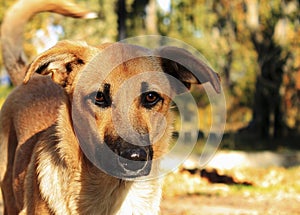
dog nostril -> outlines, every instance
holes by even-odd
[[[143,149],[127,149],[120,153],[119,161],[125,170],[134,171],[136,171],[144,169],[148,162],[148,153]]]
[[[121,156],[126,159],[134,161],[147,161],[148,154],[147,153],[144,149],[127,149],[120,153]]]

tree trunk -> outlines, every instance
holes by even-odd
[[[283,116],[280,91],[280,87],[282,83],[283,69],[286,59],[282,59],[282,49],[278,46],[271,40],[266,38],[262,41],[258,42],[254,36],[252,39],[258,54],[258,58],[260,73],[257,77],[256,85],[256,89],[254,98],[253,109],[253,115],[252,120],[249,126],[256,134],[259,138],[268,139],[269,137],[278,138],[282,137],[283,121]]]
[[[126,20],[127,14],[125,0],[118,0],[117,3],[117,11],[118,21],[117,19],[118,25],[118,40],[122,40],[126,38]]]
[[[146,33],[152,35],[156,35],[157,33],[157,17],[156,10],[157,12],[156,4],[156,0],[150,0],[148,3],[146,10],[147,14],[145,22],[146,24]]]
[[[259,75],[257,79],[256,86],[253,108],[253,116],[251,124],[255,130],[256,133],[260,138],[267,139],[271,136],[276,138],[281,137],[282,125],[283,124],[282,120],[281,101],[281,97],[279,93],[279,90],[281,83],[277,82],[277,83],[260,75]],[[274,71],[274,73],[280,73],[278,70],[278,72]],[[277,74],[280,76],[283,74]]]

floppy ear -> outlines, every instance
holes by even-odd
[[[51,48],[40,55],[30,64],[25,76],[23,83],[26,84],[30,79],[34,73],[45,75],[51,75],[54,82],[64,87],[68,84],[72,82],[77,73],[93,55],[94,49],[82,42],[61,41]]]
[[[212,70],[206,63],[192,55],[192,54],[184,49],[176,47],[170,46],[167,46],[160,48],[155,51],[157,55],[161,58],[161,62],[164,72],[174,77],[180,81],[189,89],[192,84],[200,84],[210,82],[216,92],[219,93],[221,92],[221,88],[220,79],[219,75]]]

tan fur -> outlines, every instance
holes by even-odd
[[[87,116],[82,123],[89,129],[86,135],[97,140],[90,147],[91,155],[96,154],[93,147],[103,144],[105,136],[109,135],[111,145],[116,144],[115,139],[119,138],[119,132],[126,134],[130,131],[128,124],[124,123],[126,111],[125,107],[130,107],[128,113],[129,123],[136,132],[149,134],[149,138],[153,148],[153,159],[163,156],[168,146],[172,130],[173,115],[169,110],[171,98],[179,89],[174,89],[167,79],[156,75],[168,73],[176,77],[185,84],[200,83],[186,68],[182,68],[174,62],[160,58],[162,52],[171,50],[191,62],[187,62],[196,70],[200,64],[198,73],[204,77],[202,82],[210,81],[216,90],[220,89],[218,76],[201,61],[197,61],[190,55],[178,48],[165,47],[153,52],[154,57],[142,57],[126,60],[127,53],[147,53],[151,51],[135,46],[118,44],[106,44],[96,48],[83,43],[63,41],[39,56],[34,61],[28,68],[24,84],[15,89],[4,104],[0,117],[0,124],[1,128],[0,141],[1,174],[5,172],[5,176],[0,175],[1,187],[4,195],[5,213],[10,214],[73,214],[100,214],[107,215],[116,214],[121,215],[158,214],[161,195],[161,185],[162,179],[158,178],[149,180],[139,181],[118,179],[100,170],[89,160],[80,147],[79,140],[74,131],[74,119],[71,110],[82,102],[76,100],[76,93],[84,96],[91,95],[92,86],[101,87],[105,83],[110,84],[110,95],[112,99],[112,107],[104,108],[99,107],[92,102],[85,103],[87,108],[79,109],[79,115]],[[153,73],[150,84],[157,86],[163,85],[168,93],[161,92],[162,101],[157,103],[153,108],[147,109],[141,105],[141,98],[135,94],[140,91],[144,76],[138,76],[146,71]],[[113,64],[120,59],[125,60],[106,75],[101,72],[102,68]],[[122,84],[134,77],[139,77],[130,88],[125,88],[121,90]],[[158,162],[153,162],[150,173],[154,175],[158,174]],[[96,76],[103,76],[102,82],[98,83]],[[90,119],[96,120],[95,125],[91,124]],[[101,58],[101,53],[105,53],[105,59]],[[37,75],[36,72],[46,76]],[[89,75],[96,73],[95,77]]]

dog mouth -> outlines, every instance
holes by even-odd
[[[109,138],[105,138],[105,143],[103,144],[102,153],[97,156],[100,161],[100,165],[102,170],[111,175],[120,178],[127,180],[134,179],[139,177],[146,176],[150,174],[151,170],[153,155],[153,150],[151,144],[132,144],[127,142],[120,138],[114,139]]]
[[[123,150],[118,150],[120,151],[117,160],[118,165],[122,168],[122,171],[126,174],[124,175],[130,178],[131,177],[136,177],[145,176],[149,174],[151,170],[152,157],[152,153],[149,147],[141,147],[135,146],[137,147],[130,148]]]

